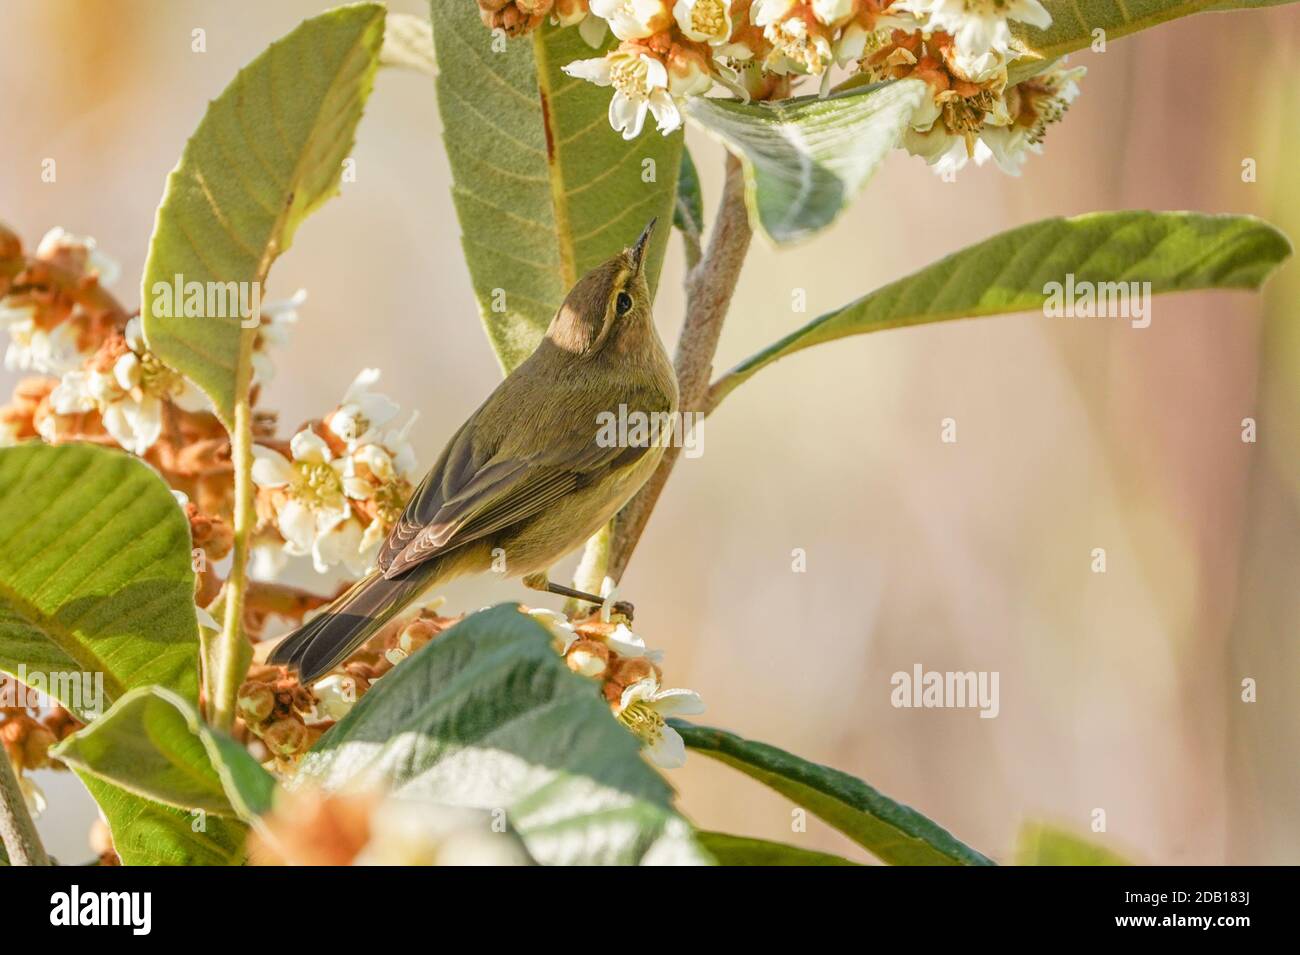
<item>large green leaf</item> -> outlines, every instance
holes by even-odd
[[[992,861],[964,844],[920,813],[887,797],[860,780],[841,771],[803,759],[773,746],[748,740],[725,731],[673,721],[689,747],[741,771],[777,791],[841,831],[887,863],[901,865],[991,865]]]
[[[1019,25],[1014,30],[1039,58],[1025,58],[1014,63],[1009,71],[1013,82],[1023,79],[1054,59],[1074,51],[1089,48],[1094,42],[1093,30],[1104,29],[1106,42],[1180,17],[1203,12],[1222,12],[1266,7],[1288,3],[1294,0],[1041,0],[1052,17],[1052,23],[1045,30]]]
[[[501,606],[472,615],[408,659],[379,681],[303,760],[293,785],[318,783],[330,789],[382,786],[401,796],[484,809],[502,808],[534,858],[545,864],[594,864],[708,861],[694,842],[688,825],[672,810],[672,789],[642,759],[635,738],[612,718],[594,683],[570,672],[551,645],[550,633],[512,606]]]
[[[1132,864],[1127,859],[1107,848],[1090,841],[1065,829],[1039,822],[1028,822],[1023,825],[1018,836],[1015,860],[1017,865],[1026,866],[1127,866]]]
[[[48,692],[84,720],[91,720],[132,687],[162,684],[191,702],[197,698],[198,645],[189,523],[162,479],[148,465],[122,452],[88,445],[49,446],[31,443],[0,450],[0,668]],[[101,678],[104,700],[94,699]]]
[[[885,156],[896,146],[914,110],[928,93],[924,81],[910,79],[843,91],[827,98],[808,96],[772,103],[696,98],[688,106],[688,115],[742,159],[751,218],[773,242],[786,243],[806,238],[829,226],[862,188]]]
[[[697,839],[719,864],[733,866],[851,866],[860,864],[839,856],[760,839],[718,832],[702,831],[697,833]]]
[[[199,810],[189,812],[142,798],[80,770],[75,770],[106,817],[115,848],[124,865],[235,865],[243,860],[247,826],[238,820],[207,814]]]
[[[205,301],[201,316],[190,315],[163,289],[176,289],[177,281],[213,292],[243,288],[249,302],[254,289],[260,296],[272,262],[290,246],[296,228],[305,217],[337,191],[340,174],[374,78],[384,27],[385,7],[371,3],[342,7],[306,21],[244,68],[208,109],[167,183],[146,261],[141,301],[145,336],[151,349],[167,364],[184,373],[210,396],[225,424],[232,426],[234,406],[250,386],[250,358],[256,323],[214,297],[212,315]]]
[[[946,257],[920,271],[889,284],[841,308],[818,317],[735,367],[714,385],[710,395],[714,405],[760,369],[782,357],[820,343],[859,334],[928,323],[1041,309],[1049,297],[1047,283],[1064,283],[1068,273],[1078,283],[1149,282],[1151,294],[1206,289],[1256,289],[1292,251],[1287,238],[1271,225],[1249,216],[1207,215],[1193,213],[1128,211],[1049,219],[1005,232]]]
[[[544,25],[530,35],[508,42],[484,28],[474,3],[432,0],[432,20],[438,70],[437,93],[464,251],[488,337],[506,371],[531,354],[570,287],[582,274],[635,240],[651,216],[661,218],[647,260],[652,289],[656,282],[668,234],[683,134],[664,137],[650,127],[628,143],[608,125],[610,90],[561,73],[564,64],[601,55],[587,46],[576,29]]]
[[[274,780],[239,743],[207,726],[189,701],[161,687],[136,688],[117,702],[103,717],[61,742],[52,752],[58,758],[73,767],[138,796],[188,811],[197,809],[217,815],[236,816],[249,821],[269,809]]]

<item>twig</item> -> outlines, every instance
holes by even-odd
[[[233,726],[238,688],[242,680],[248,657],[243,626],[244,601],[247,582],[246,574],[251,533],[255,519],[253,500],[254,490],[251,475],[253,461],[252,410],[247,393],[236,403],[234,427],[231,438],[234,473],[233,558],[225,589],[225,609],[223,630],[217,645],[216,685],[211,706],[214,726],[228,732]]]
[[[739,160],[728,153],[723,192],[706,254],[687,277],[687,310],[675,357],[681,413],[706,411],[709,381],[714,357],[724,322],[753,235],[744,198],[743,171]],[[669,446],[656,472],[614,519],[607,574],[616,581],[620,580],[681,449]]]
[[[0,748],[0,839],[3,843],[11,865],[20,866],[47,866],[51,864],[23,798],[16,773],[6,753]]]

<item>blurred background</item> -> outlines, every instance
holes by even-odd
[[[845,770],[928,815],[986,855],[1009,861],[1024,820],[1058,823],[1141,863],[1300,863],[1300,264],[1291,260],[1261,294],[1207,293],[1156,299],[1152,325],[1031,315],[945,324],[833,342],[782,361],[736,391],[707,423],[704,456],[680,461],[623,584],[646,642],[666,650],[665,681],[703,694],[709,722]],[[1089,68],[1080,98],[1018,180],[972,166],[945,184],[919,160],[895,153],[835,229],[779,254],[756,239],[718,354],[719,372],[817,314],[991,234],[1047,216],[1126,208],[1258,213],[1300,240],[1300,8],[1186,18],[1071,58]],[[270,42],[328,5],[318,0],[191,2],[0,0],[0,217],[33,246],[52,225],[94,236],[123,269],[116,291],[129,309],[139,306],[138,280],[163,182],[209,101]],[[263,403],[280,411],[283,433],[332,407],[361,366],[383,369],[382,391],[421,414],[413,439],[424,467],[500,375],[479,323],[460,247],[431,79],[384,70],[358,134],[355,180],[310,220],[271,274],[271,299],[304,287],[311,295]],[[729,769],[696,754],[670,778],[697,824],[863,857],[853,845],[814,819],[794,833],[789,804]],[[925,669],[998,671],[1001,713],[892,708],[890,675],[920,663]],[[39,774],[51,804],[40,824],[51,851],[66,862],[90,857],[85,835],[95,810],[72,774]],[[655,313],[670,349],[682,317],[682,255],[672,244]],[[524,597],[517,584],[492,577],[448,588],[451,611]],[[711,208],[721,183],[722,149],[692,129],[688,136]],[[1258,443],[1242,443],[1242,418],[1258,420]],[[940,442],[941,419],[956,419],[958,442]],[[40,181],[44,158],[57,159],[57,183]],[[807,315],[791,311],[793,289],[806,289]],[[206,53],[190,52],[193,29],[206,30]],[[422,2],[398,0],[391,9],[425,15]],[[1245,678],[1258,682],[1257,702],[1241,701]],[[1089,833],[1095,809],[1105,810],[1106,832]],[[1091,571],[1096,547],[1106,548],[1106,573]],[[1242,182],[1244,159],[1257,161],[1257,182]],[[806,552],[806,573],[792,572],[793,549]],[[0,398],[17,378],[0,368]]]

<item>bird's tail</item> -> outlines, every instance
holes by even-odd
[[[436,567],[422,564],[399,578],[386,579],[376,570],[360,580],[319,614],[280,642],[271,653],[269,662],[297,669],[302,683],[307,684],[333,669],[434,582]]]

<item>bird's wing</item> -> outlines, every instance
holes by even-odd
[[[593,442],[577,450],[553,445],[548,451],[529,459],[497,455],[475,468],[469,463],[473,419],[457,434],[442,457],[414,493],[380,553],[378,564],[386,579],[395,577],[437,554],[487,536],[536,515],[612,467],[626,466],[648,451],[649,447],[601,447]]]

